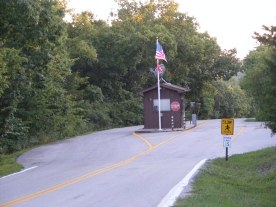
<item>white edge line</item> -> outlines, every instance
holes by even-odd
[[[203,159],[182,179],[179,183],[175,185],[161,201],[157,207],[168,207],[173,206],[175,202],[183,190],[188,184],[190,180],[194,175],[202,166],[207,160],[208,159]]]
[[[33,166],[33,167],[25,169],[16,173],[11,174],[6,176],[0,177],[0,179],[3,179],[11,176],[25,172],[36,168],[39,166]]]

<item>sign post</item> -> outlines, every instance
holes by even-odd
[[[228,148],[232,147],[231,146],[231,137],[224,137],[223,140],[223,145],[226,149],[226,162],[228,159]]]
[[[172,131],[174,130],[174,112],[175,112],[179,111],[180,107],[180,103],[177,101],[173,101],[170,106],[172,111],[171,121]]]
[[[223,137],[223,145],[226,149],[226,161],[228,161],[228,148],[231,147],[231,136],[228,135],[232,135],[234,134],[234,119],[222,119],[221,122],[221,134],[223,135],[227,135]]]

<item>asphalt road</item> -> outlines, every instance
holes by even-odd
[[[208,121],[199,121],[197,127],[186,131],[157,133],[132,133],[142,126],[112,129],[77,137],[60,142],[36,148],[22,155],[17,161],[25,166],[26,171],[0,178],[0,206],[41,207],[139,207],[156,207],[170,190],[191,171],[194,166],[204,159],[211,159],[225,156],[220,128],[220,120],[212,120]],[[276,146],[276,137],[271,137],[271,131],[264,128],[260,122],[245,122],[241,119],[235,119],[235,130],[232,140],[232,145],[229,149],[229,155],[256,150],[270,146]],[[228,161],[231,162],[231,156]]]

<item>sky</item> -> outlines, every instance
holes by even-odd
[[[223,49],[227,49],[227,50],[235,48],[237,49],[237,57],[242,59],[252,50],[258,45],[257,41],[252,38],[255,32],[263,33],[262,25],[271,26],[276,26],[276,0],[175,0],[180,6],[179,11],[195,18],[199,25],[199,32],[208,32],[210,36],[215,37],[222,50]],[[98,19],[107,20],[108,16],[111,11],[116,11],[116,3],[112,0],[68,0],[68,7],[73,9],[77,12],[90,10]]]

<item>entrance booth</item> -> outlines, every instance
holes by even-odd
[[[190,89],[182,87],[168,83],[160,83],[160,100],[161,122],[161,129],[180,128],[184,128],[184,119],[185,109],[183,105],[184,98],[186,93],[190,91]],[[141,94],[143,96],[144,110],[144,129],[159,129],[158,114],[158,95],[157,86],[153,86],[142,91]]]

